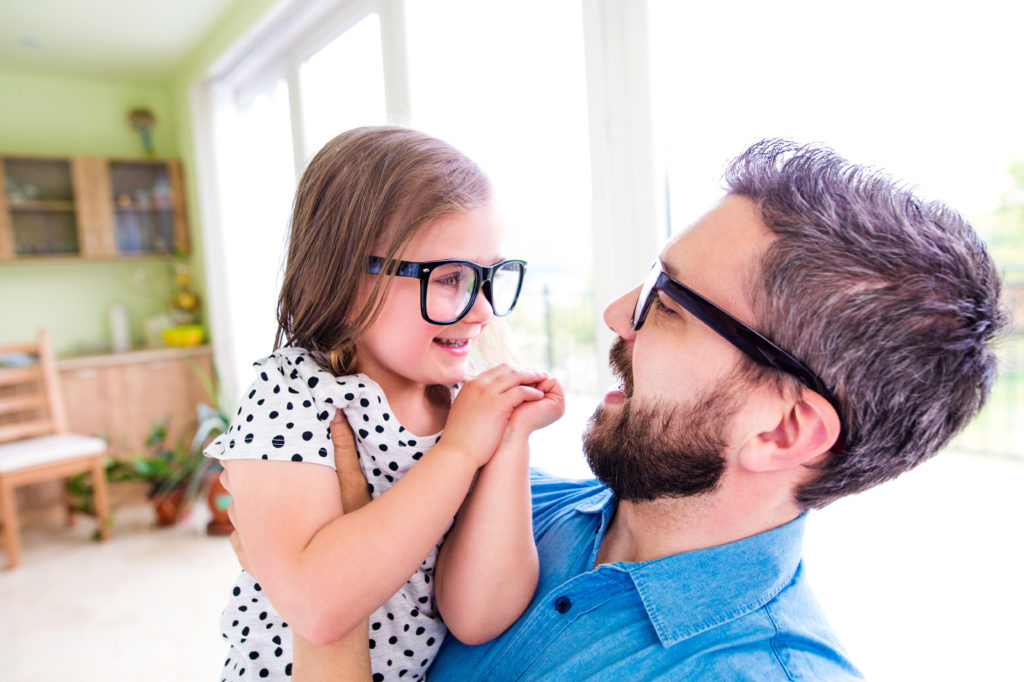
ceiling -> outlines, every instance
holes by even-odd
[[[24,71],[35,71],[81,76],[160,81],[171,77],[232,6],[245,0],[6,0],[0,0],[0,68]]]

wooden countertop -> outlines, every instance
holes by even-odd
[[[78,356],[64,358],[57,361],[58,370],[70,370],[137,363],[142,363],[211,355],[212,347],[208,345],[199,345],[187,347],[170,347],[134,350],[123,353],[114,353]]]

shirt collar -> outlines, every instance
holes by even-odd
[[[631,577],[652,624],[662,644],[668,646],[759,609],[779,594],[793,579],[801,560],[802,541],[807,513],[784,525],[732,543],[683,553],[645,562],[613,564],[615,568],[627,572]],[[575,511],[582,513],[606,512],[606,524],[616,503],[610,491],[606,490],[578,504]]]
[[[671,556],[639,564],[630,572],[653,625],[663,644],[670,645],[727,621],[740,617],[760,608],[775,597],[792,581],[800,562],[805,514],[785,525],[733,543]]]

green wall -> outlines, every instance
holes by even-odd
[[[120,302],[128,312],[134,342],[142,343],[144,319],[166,311],[173,285],[171,261],[153,258],[121,261],[88,261],[66,260],[0,263],[0,343],[32,339],[40,327],[49,329],[59,356],[103,351],[109,348],[108,313],[110,306]],[[158,157],[180,156],[170,88],[166,85],[140,84],[109,79],[70,77],[61,75],[0,70],[0,154],[85,155],[140,157],[145,153],[139,136],[128,124],[127,113],[136,106],[149,107],[158,119],[152,138]]]
[[[154,145],[158,156],[178,156],[179,148],[170,87],[165,84],[132,83],[110,79],[70,77],[60,75],[6,70],[0,67],[0,89],[3,104],[0,108],[0,152],[11,153],[69,155],[142,156],[144,151],[139,136],[128,124],[128,111],[137,106],[149,107],[158,119],[153,132]]]
[[[196,288],[205,301],[201,230],[199,216],[191,124],[191,92],[213,62],[272,4],[274,0],[238,0],[168,81],[149,83],[98,77],[91,78],[12,70],[0,67],[0,154],[89,155],[138,158],[144,154],[140,138],[127,122],[128,111],[141,105],[150,108],[157,118],[152,139],[157,156],[183,159],[192,240],[192,263]],[[0,263],[0,343],[31,339],[42,326],[50,330],[58,355],[63,356],[106,351],[109,347],[108,312],[111,304],[123,304],[128,313],[134,343],[142,343],[145,319],[168,312],[173,285],[173,269],[169,258],[148,258],[135,260],[26,262]]]

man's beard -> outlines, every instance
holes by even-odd
[[[726,446],[725,431],[737,409],[737,381],[727,379],[689,405],[673,406],[657,403],[647,406],[634,406],[632,400],[632,369],[628,351],[622,339],[617,339],[611,348],[610,359],[613,372],[623,381],[627,399],[616,416],[602,405],[596,410],[583,437],[584,453],[595,476],[609,487],[618,499],[633,502],[650,501],[663,497],[682,497],[710,493],[717,489],[725,469],[725,461],[722,454]]]

